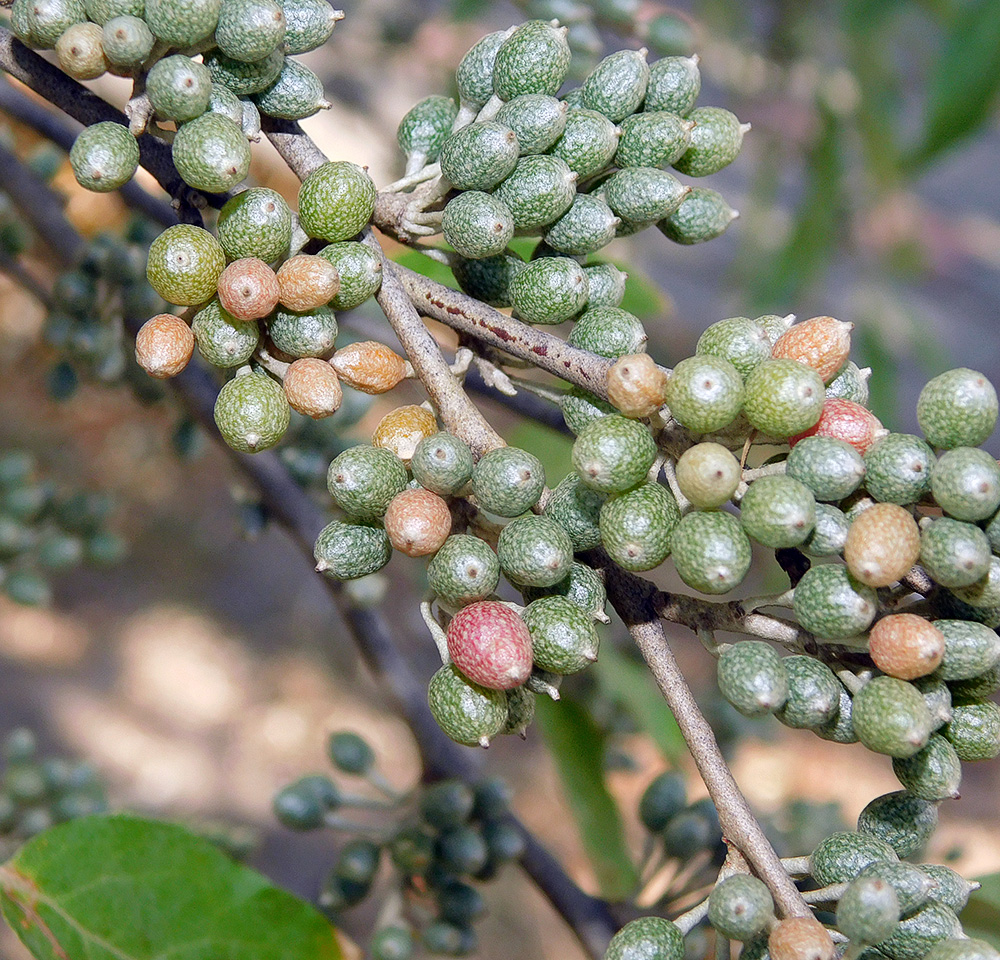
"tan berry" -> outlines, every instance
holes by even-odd
[[[191,327],[178,317],[170,314],[160,314],[145,322],[136,335],[135,357],[138,363],[150,376],[160,379],[166,379],[177,375],[185,368],[192,355],[195,342]]]
[[[828,316],[810,318],[791,327],[777,339],[772,350],[772,357],[797,360],[815,369],[825,383],[829,383],[848,359],[851,343],[850,335],[854,325]]]
[[[907,574],[917,560],[920,549],[920,531],[912,515],[903,507],[889,503],[877,503],[855,517],[849,529],[844,549],[844,557],[850,572],[864,584],[874,587],[885,587],[897,581]]]
[[[831,960],[834,956],[834,945],[829,933],[823,925],[813,916],[787,918],[779,922],[772,928],[768,940],[768,950],[772,960]]]
[[[407,489],[396,495],[388,506],[384,520],[385,530],[394,548],[410,557],[428,556],[437,552],[451,532],[452,520],[448,505],[440,496],[424,489]]]
[[[610,401],[627,417],[640,418],[649,416],[663,405],[667,379],[667,375],[647,353],[623,355],[612,366],[607,375],[607,388]]]
[[[902,680],[910,680],[925,676],[933,672],[941,662],[945,649],[945,638],[939,629],[931,622],[913,614],[904,613],[886,616],[872,627],[869,637],[869,651],[875,665],[884,673]]]
[[[388,346],[376,341],[363,341],[346,346],[336,352],[330,361],[340,378],[351,387],[367,394],[381,394],[394,388],[407,374],[406,362]]]
[[[824,436],[842,440],[852,445],[863,456],[872,444],[887,433],[878,418],[866,408],[853,401],[837,398],[829,398],[824,401],[820,417],[816,424],[808,430],[791,438],[789,442],[791,446],[808,436]]]
[[[329,260],[315,255],[301,254],[291,258],[281,265],[277,272],[277,278],[280,289],[280,302],[289,309],[298,312],[304,312],[326,304],[336,295],[340,287],[340,279],[338,270]]]
[[[78,22],[67,28],[56,42],[55,49],[60,68],[76,80],[90,80],[99,77],[105,73],[108,66],[103,49],[103,28],[96,23]]]
[[[434,415],[420,405],[407,405],[399,407],[385,415],[375,429],[372,439],[373,446],[390,450],[408,464],[418,443],[423,439],[436,433],[439,429]]]
[[[253,320],[265,317],[273,311],[278,302],[280,290],[276,275],[269,265],[257,258],[244,258],[233,261],[223,270],[218,282],[218,296],[223,307],[234,317],[240,320]]]
[[[286,396],[291,407],[298,412],[314,419],[318,419],[330,416],[338,410],[342,401],[342,391],[336,373],[327,361],[316,358],[304,358],[293,361],[285,374],[283,384]]]

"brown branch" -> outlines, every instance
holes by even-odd
[[[301,181],[329,160],[325,154],[301,128],[297,122],[278,119],[261,114],[261,128],[284,161]]]

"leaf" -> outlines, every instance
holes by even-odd
[[[0,909],[10,926],[37,960],[247,960],[339,960],[341,954],[333,928],[314,908],[272,885],[263,876],[231,860],[209,842],[179,826],[125,815],[84,817],[45,831],[24,845],[15,857],[0,867]]]
[[[1000,5],[994,0],[973,0],[960,6],[945,40],[941,54],[932,68],[928,81],[926,114],[922,142],[906,160],[906,166],[912,170],[925,166],[947,148],[973,133],[992,116],[1000,88]]]
[[[982,885],[980,889],[972,894],[966,907],[960,917],[967,936],[984,940],[1000,949],[1000,873],[995,873],[978,879]]]
[[[606,785],[604,777],[604,736],[582,705],[565,698],[557,703],[544,696],[538,696],[536,702],[536,721],[555,760],[565,794],[575,817],[584,848],[596,874],[602,896],[615,901],[625,900],[633,894],[638,877],[626,845],[619,810]]]
[[[676,760],[687,753],[683,737],[652,676],[646,667],[628,658],[609,644],[605,642],[594,670],[599,684],[604,692],[618,701],[638,725],[649,734],[666,759]]]

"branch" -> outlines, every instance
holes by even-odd
[[[324,153],[296,122],[274,118],[261,113],[261,128],[284,161],[301,181],[329,160]]]

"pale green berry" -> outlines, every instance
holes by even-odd
[[[603,114],[616,123],[634,113],[642,103],[645,96],[650,73],[645,51],[620,50],[607,57],[593,70],[584,83],[582,89],[583,104],[587,108]]]
[[[391,557],[392,547],[388,537],[382,527],[369,523],[333,521],[322,530],[317,538],[314,549],[317,571],[332,579],[341,580],[353,580],[375,573],[386,565]]]
[[[494,121],[482,121],[464,127],[450,135],[441,148],[440,161],[442,174],[457,190],[491,190],[513,171],[518,161],[520,150],[516,134],[508,127]]]
[[[675,368],[667,384],[666,401],[672,416],[683,426],[697,433],[711,433],[732,423],[742,408],[744,397],[743,381],[738,370],[728,360],[707,355],[685,358]]]
[[[1000,505],[1000,464],[986,451],[973,447],[955,447],[942,454],[931,470],[931,491],[939,506],[957,520],[974,521],[983,520],[992,515]]]
[[[683,200],[675,212],[657,223],[658,229],[669,239],[679,244],[690,245],[707,241],[720,236],[739,215],[719,193],[713,190],[699,187],[692,190]]]
[[[330,108],[325,96],[322,82],[312,70],[293,59],[286,57],[281,70],[273,83],[263,91],[253,95],[253,100],[260,112],[269,116],[287,120],[298,120],[312,116],[320,110]]]
[[[335,243],[347,240],[359,233],[369,222],[375,207],[376,189],[371,177],[360,167],[347,161],[330,161],[322,165],[304,180],[299,191],[299,218],[301,226],[309,236]]]
[[[576,261],[566,257],[543,257],[528,264],[515,275],[510,284],[511,300],[517,316],[526,323],[555,324],[560,323],[578,314],[587,303],[588,293],[587,277],[582,268]]]
[[[244,321],[235,319],[222,307],[217,298],[214,298],[196,313],[192,321],[192,329],[199,351],[206,361],[214,366],[226,369],[241,366],[249,361],[258,345],[260,338],[260,330],[256,321]]]
[[[680,204],[690,191],[690,187],[682,184],[671,174],[653,167],[628,167],[613,175],[604,185],[605,197],[612,210],[625,221],[637,224],[648,224],[668,216],[677,210]]]
[[[903,505],[914,503],[930,491],[932,469],[935,462],[934,454],[929,445],[912,434],[890,433],[878,439],[869,447],[864,456],[865,468],[865,488],[875,500]]]
[[[248,62],[255,62],[263,59],[279,47],[284,39],[286,28],[285,16],[282,6],[273,0],[223,0],[219,13],[215,34],[216,44],[223,54],[233,59]]]
[[[358,306],[367,300],[379,290],[382,279],[382,263],[379,254],[363,243],[352,241],[345,241],[324,246],[317,254],[328,260],[337,268],[340,278],[340,287],[338,292],[330,302],[330,306],[336,310],[348,310]]]
[[[337,506],[354,518],[371,522],[383,517],[389,504],[396,495],[406,488],[408,479],[405,466],[396,454],[389,450],[369,445],[358,445],[343,451],[330,464],[327,475],[327,487]]]
[[[564,421],[571,433],[578,435],[587,425],[593,421],[618,412],[614,405],[578,387],[574,386],[560,398],[560,406]]]
[[[538,501],[545,484],[544,467],[538,459],[527,451],[514,447],[502,447],[490,451],[483,455],[473,469],[471,480],[473,493],[482,508],[498,516],[515,517],[529,509]]]
[[[815,524],[815,499],[810,489],[802,483],[790,476],[775,475],[761,477],[751,483],[740,503],[740,518],[749,535],[759,543],[772,548],[784,548],[797,546],[807,539]]]
[[[114,18],[121,16],[130,16],[142,19],[145,11],[145,5],[144,0],[85,0],[85,17],[93,22],[103,25]]]
[[[751,424],[766,435],[779,438],[789,437],[804,432],[816,424],[820,417],[825,397],[823,381],[815,370],[795,360],[773,359],[758,364],[747,377],[744,410]]]
[[[583,268],[588,280],[588,307],[619,306],[624,297],[627,274],[612,264],[605,263]]]
[[[12,34],[30,49],[41,49],[43,45],[39,35],[35,31],[35,18],[33,8],[33,0],[15,0],[11,6],[9,23]],[[58,36],[47,46],[52,47],[58,38]]]
[[[604,956],[604,960],[681,960],[685,957],[684,936],[679,927],[670,921],[657,916],[647,916],[631,921],[618,931],[612,939]]]
[[[634,489],[610,498],[601,508],[599,524],[603,546],[612,560],[627,570],[637,572],[654,569],[670,554],[672,536],[680,521],[680,512],[670,490],[654,482],[640,485]]]
[[[103,121],[89,126],[79,133],[70,151],[70,162],[78,184],[94,192],[108,192],[119,189],[134,175],[139,163],[139,148],[136,140],[125,126],[114,122]]]
[[[513,217],[514,228],[519,231],[534,231],[555,221],[569,209],[575,196],[576,174],[558,157],[543,155],[523,156],[511,172],[496,188],[495,194],[509,209]]]
[[[866,407],[869,402],[869,390],[868,383],[871,373],[871,368],[860,369],[853,361],[848,360],[835,377],[826,387],[827,397],[834,398],[847,399]]]
[[[673,164],[675,168],[686,175],[698,177],[716,173],[730,163],[738,156],[746,127],[730,111],[715,107],[695,108],[688,117],[696,124],[692,131],[690,148]]]
[[[788,679],[788,695],[784,704],[776,713],[777,718],[787,726],[798,729],[814,729],[830,723],[838,713],[842,688],[838,679],[829,666],[811,656],[797,655],[783,658],[782,662]]]
[[[815,508],[816,519],[812,533],[800,546],[801,550],[811,556],[817,557],[834,556],[842,553],[846,543],[850,523],[843,511],[826,503],[818,502]]]
[[[745,716],[753,717],[763,716],[780,708],[786,701],[788,694],[788,679],[782,660],[773,647],[762,641],[750,640],[731,645],[722,651],[717,664],[717,678],[720,691],[727,701]]]
[[[305,53],[323,46],[331,36],[337,22],[344,17],[342,12],[333,8],[326,0],[282,0],[281,4],[285,15],[286,27],[283,47],[286,54],[291,56]]]
[[[180,223],[163,231],[150,246],[147,262],[147,278],[154,289],[167,302],[183,306],[200,304],[210,299],[215,293],[218,279],[226,265],[222,248],[212,234],[201,228]]]
[[[594,195],[577,193],[574,198],[571,206],[562,216],[549,226],[545,236],[545,242],[554,249],[568,255],[586,255],[602,248],[614,239],[620,220],[602,199]]]
[[[943,734],[951,743],[959,759],[968,762],[994,759],[1000,752],[1000,707],[992,701],[960,703],[954,705],[950,721],[943,729]]]
[[[440,155],[441,149],[451,132],[457,113],[457,108],[453,99],[437,95],[433,95],[423,99],[413,106],[402,119],[397,129],[397,143],[408,159],[412,157],[417,159],[419,165],[435,162]]]
[[[457,257],[450,265],[462,291],[487,304],[497,307],[509,307],[511,303],[511,283],[514,277],[524,267],[524,261],[515,255],[503,254],[475,260]]]
[[[604,582],[600,575],[590,567],[581,563],[573,562],[566,577],[552,586],[543,588],[533,587],[526,587],[521,591],[528,603],[544,596],[558,596],[568,600],[592,617],[606,622],[605,609],[607,598]]]
[[[879,676],[868,681],[854,696],[852,720],[859,740],[871,751],[899,758],[911,757],[926,746],[931,735],[932,720],[924,698],[913,684],[893,677]]]
[[[549,587],[559,582],[568,574],[573,555],[573,546],[568,534],[551,517],[528,515],[513,520],[501,529],[497,545],[497,553],[503,573],[513,584],[538,587]]]
[[[966,368],[958,368],[946,372],[928,382],[921,391],[917,404],[917,419],[929,443],[936,447],[949,448],[962,446],[977,447],[989,438],[995,428],[998,414],[998,403],[996,391],[988,379],[982,374]]]
[[[574,467],[586,485],[602,493],[621,493],[636,486],[645,479],[656,457],[657,448],[649,431],[642,423],[617,415],[609,415],[588,424],[579,434],[573,446],[572,458]]]
[[[242,117],[240,122],[244,135],[251,140],[258,140],[261,132],[261,119],[259,110],[253,101],[247,98],[242,98],[240,102],[242,110]]]
[[[290,408],[281,385],[264,374],[247,373],[226,382],[216,400],[214,412],[215,421],[226,443],[235,450],[245,453],[256,453],[273,447],[286,432],[290,418]]]
[[[805,438],[797,443],[786,460],[786,474],[807,486],[817,500],[832,502],[839,501],[854,492],[860,485],[865,476],[865,462],[857,451],[847,442],[831,437],[814,436]]]
[[[682,57],[666,57],[651,64],[644,105],[644,111],[667,111],[682,116],[687,116],[694,106],[701,88],[701,80],[696,58]]]
[[[860,635],[870,626],[878,609],[877,598],[874,590],[854,579],[842,565],[827,564],[813,567],[806,572],[795,589],[793,603],[796,617],[803,628],[822,638],[830,640],[846,639]]]
[[[745,317],[735,317],[722,320],[712,324],[701,335],[696,346],[696,354],[721,357],[731,362],[745,379],[760,363],[771,358],[771,342],[764,328],[757,322]]]
[[[586,110],[574,110],[569,113],[563,133],[551,148],[550,153],[565,161],[581,180],[601,171],[613,160],[618,146],[619,130],[608,118],[594,111]]]
[[[533,20],[522,24],[500,44],[495,57],[492,77],[493,93],[506,102],[526,93],[537,93],[554,96],[561,86],[569,69],[571,54],[564,30],[542,20]]]
[[[445,602],[457,606],[465,605],[488,597],[496,590],[500,574],[499,560],[488,544],[476,537],[462,534],[450,536],[431,560],[427,570],[429,588]]]
[[[483,107],[493,94],[493,71],[497,52],[500,46],[512,31],[496,31],[485,36],[474,45],[463,57],[456,70],[455,79],[462,102],[472,107]]]
[[[612,359],[627,355],[643,352],[648,338],[641,321],[629,312],[617,307],[598,307],[585,310],[578,318],[567,340],[572,346]]]
[[[879,953],[897,960],[925,960],[934,945],[943,940],[961,937],[963,932],[961,923],[953,910],[946,906],[932,901],[910,916],[901,920],[893,935],[879,944]]]
[[[251,63],[229,58],[218,50],[214,50],[204,55],[203,59],[211,74],[213,82],[224,85],[238,96],[243,97],[258,93],[270,86],[277,78],[284,64],[285,57],[280,49],[276,49],[262,60]]]
[[[440,432],[419,441],[409,464],[414,477],[423,488],[444,497],[457,494],[471,479],[474,465],[471,450],[463,440],[447,432]]]
[[[719,594],[728,592],[740,584],[748,572],[752,558],[750,542],[739,520],[729,513],[713,511],[694,511],[685,515],[673,532],[671,540],[671,555],[679,576],[687,585],[704,593]]]
[[[989,540],[980,528],[970,523],[943,517],[926,524],[921,533],[920,562],[935,581],[943,586],[953,588],[971,586],[987,574],[991,555]]]
[[[484,688],[465,678],[453,664],[447,664],[439,669],[431,679],[428,688],[428,703],[432,714],[441,728],[451,739],[463,744],[488,746],[490,739],[501,732],[507,721],[507,695],[505,691]]]
[[[665,167],[677,160],[690,145],[692,124],[676,114],[662,111],[635,114],[624,119],[621,124],[622,131],[615,157],[615,164],[620,167]]]
[[[255,256],[269,264],[288,252],[292,233],[292,216],[288,205],[278,192],[265,187],[252,187],[227,201],[220,212],[217,228],[219,241],[227,257],[232,260]]]
[[[945,651],[943,659],[936,672],[939,677],[948,681],[973,679],[994,668],[1000,661],[1000,639],[996,632],[983,624],[966,620],[941,619],[933,622],[945,638]]]
[[[893,770],[903,787],[912,795],[920,799],[935,802],[958,797],[961,778],[961,761],[952,744],[941,734],[932,734],[926,746],[911,757],[893,759]]]
[[[215,29],[218,21],[222,0],[146,0],[144,18],[155,36],[171,46],[182,48],[193,46],[211,35]]]
[[[325,357],[333,351],[338,331],[338,325],[335,313],[329,307],[321,306],[309,311],[295,312],[279,307],[268,319],[268,335],[275,346],[284,353],[294,358]]]
[[[978,888],[977,884],[969,882],[954,870],[944,865],[929,863],[921,864],[921,868],[936,884],[930,895],[930,900],[944,905],[957,912],[963,911],[968,903],[970,894]]]
[[[816,735],[825,740],[840,743],[854,743],[859,742],[853,727],[853,702],[849,693],[841,686],[839,707],[834,718],[828,722],[814,729]]]
[[[443,213],[442,230],[445,240],[462,256],[469,259],[480,259],[497,256],[505,250],[514,233],[514,220],[508,206],[495,196],[479,191],[465,191],[448,202]]]
[[[551,96],[529,93],[517,97],[504,104],[496,115],[496,121],[507,126],[514,131],[517,137],[522,155],[545,153],[563,133],[567,121],[568,105]]]
[[[86,19],[84,4],[83,0],[26,0],[22,8],[19,3],[18,25],[27,40],[36,48],[49,49],[54,48],[60,37],[74,25]]]
[[[58,65],[67,74],[75,80],[90,80],[102,76],[108,68],[108,61],[104,53],[102,43],[103,31],[99,25],[87,22],[75,24],[66,30],[56,42],[55,49]]]
[[[876,944],[888,938],[897,928],[901,913],[899,901],[894,888],[887,881],[874,877],[853,879],[837,905],[836,917],[839,930],[851,940],[859,943]]]
[[[183,55],[174,55],[158,60],[149,71],[146,80],[146,92],[159,118],[181,122],[193,120],[207,110],[212,87],[211,75],[205,66]]]
[[[768,888],[761,880],[748,874],[735,874],[718,882],[708,897],[708,920],[720,936],[733,940],[749,941],[761,934],[774,919],[774,903]]]
[[[972,585],[962,588],[953,588],[953,592],[960,600],[973,607],[991,610],[1000,606],[1000,558],[995,555],[990,558],[988,571],[985,576]]]
[[[250,146],[240,127],[223,115],[212,113],[206,113],[182,125],[175,135],[172,146],[172,158],[179,174],[192,187],[214,193],[222,193],[229,190],[247,177],[250,163]]]
[[[732,498],[741,480],[741,471],[739,462],[729,450],[717,443],[704,442],[693,445],[681,455],[676,464],[675,471],[676,481],[681,492],[697,509],[708,510],[719,508]]]
[[[902,915],[910,914],[928,900],[933,887],[933,881],[919,866],[903,861],[884,861],[871,864],[858,874],[859,878],[875,878],[883,880],[891,885],[897,896]]]
[[[145,21],[134,15],[121,15],[108,20],[104,25],[102,37],[102,45],[105,55],[110,63],[119,68],[127,69],[139,64],[148,57],[153,47],[155,40]]]
[[[890,845],[874,836],[861,832],[842,831],[834,833],[819,843],[810,855],[810,874],[817,883],[823,886],[851,881],[865,868],[877,862],[898,860],[898,856]]]

